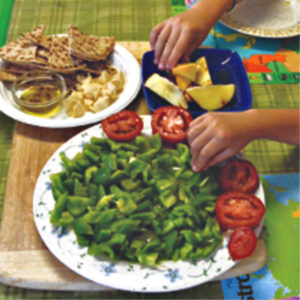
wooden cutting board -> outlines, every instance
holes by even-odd
[[[102,286],[85,279],[67,268],[50,253],[40,238],[34,223],[32,208],[32,200],[36,181],[43,166],[58,147],[70,138],[87,127],[83,127],[63,129],[50,129],[31,126],[16,121],[14,132],[12,148],[1,227],[0,242],[0,281],[8,285],[36,289],[82,291],[94,291],[108,289]],[[266,251],[264,241],[259,239],[258,247],[253,255],[219,278],[228,278],[252,272],[261,268],[266,263]],[[141,64],[142,54],[150,49],[148,42],[119,42],[122,46],[126,47],[137,59]],[[146,104],[142,91],[138,95],[129,108],[140,114],[149,114],[150,112]]]

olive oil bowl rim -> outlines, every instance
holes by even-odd
[[[48,71],[31,71],[25,73],[21,76],[15,81],[13,83],[12,88],[12,92],[13,98],[17,105],[26,108],[36,109],[43,108],[51,107],[55,104],[59,104],[66,95],[67,91],[65,80],[62,75],[54,72]],[[30,81],[39,80],[39,76],[43,80],[43,76],[47,76],[53,80],[59,83],[58,87],[60,91],[60,94],[48,101],[44,103],[30,103],[21,99],[17,94],[18,88],[22,86],[22,84],[30,82]]]

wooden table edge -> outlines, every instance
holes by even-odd
[[[108,291],[112,289],[93,282],[84,278],[67,268],[59,261],[47,250],[22,250],[20,251],[6,251],[0,252],[0,282],[6,285],[24,288],[42,290],[73,291]],[[267,259],[265,242],[259,238],[256,250],[252,256],[239,262],[235,267],[213,279],[213,281],[218,281],[253,273],[261,268],[265,265]]]

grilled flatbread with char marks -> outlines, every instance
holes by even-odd
[[[85,60],[92,61],[106,60],[109,54],[113,51],[116,41],[114,37],[98,37],[83,33],[76,27],[72,25],[68,29],[68,33],[69,45],[71,53],[75,56],[81,58]]]
[[[44,33],[46,26],[47,25],[40,25],[30,32],[23,34],[22,33],[22,38],[23,37],[28,40],[32,43],[38,46],[42,46],[44,47],[43,43]]]
[[[32,71],[36,69],[34,66],[28,65],[23,65],[7,62],[6,62],[2,68],[1,71],[9,73],[18,74],[24,74],[24,73]]]
[[[3,71],[1,69],[0,74],[0,80],[3,81],[14,81],[18,79],[18,75],[17,75]]]
[[[81,59],[72,57],[69,51],[68,46],[68,36],[58,36],[54,35],[50,37],[49,45],[50,45],[47,67],[48,69],[60,72],[70,72],[83,69],[87,66]]]
[[[5,63],[2,68],[0,80],[7,81],[14,81],[19,76],[27,72],[38,70],[46,70],[56,72],[61,74],[68,78],[69,86],[73,86],[76,81],[76,76],[77,71],[99,75],[107,68],[105,60],[113,50],[115,43],[115,37],[97,37],[82,33],[75,26],[69,26],[68,35],[52,35],[44,36],[45,25],[40,25],[30,32],[22,34],[18,39],[0,48],[0,57]]]
[[[0,58],[6,61],[13,62],[17,64],[44,64],[47,62],[42,58],[37,57],[36,52],[37,54],[37,46],[32,44],[31,42],[26,39],[22,37],[21,37],[14,41],[13,41],[6,45],[1,48],[0,49]]]

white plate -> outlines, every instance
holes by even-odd
[[[30,115],[25,113],[16,106],[13,102],[11,91],[4,86],[2,82],[0,82],[0,108],[4,114],[18,121],[28,124],[42,127],[55,128],[64,128],[81,126],[97,122],[123,109],[133,101],[139,92],[141,85],[141,69],[136,59],[127,49],[120,45],[116,44],[110,60],[111,64],[123,72],[125,76],[126,82],[124,89],[117,100],[107,108],[97,113],[86,112],[85,115],[79,118],[72,118],[67,115],[64,109],[56,116],[52,118],[42,118]],[[0,69],[1,67],[1,59],[0,61]]]
[[[224,238],[223,243],[209,258],[196,261],[179,261],[177,262],[169,261],[161,263],[157,269],[143,267],[136,263],[118,262],[113,263],[109,261],[96,258],[87,254],[87,248],[78,246],[75,235],[72,231],[68,232],[50,224],[50,212],[54,209],[55,202],[52,196],[49,174],[62,171],[61,159],[58,154],[63,151],[69,158],[73,158],[75,154],[82,151],[84,144],[90,142],[91,136],[101,137],[105,137],[100,124],[83,131],[72,138],[60,147],[52,156],[45,165],[41,172],[36,184],[33,200],[33,213],[36,226],[41,237],[45,244],[54,255],[58,259],[69,268],[80,275],[97,283],[116,289],[139,292],[166,292],[179,290],[189,288],[206,282],[211,280],[225,272],[237,263],[230,258],[227,248],[228,238]],[[142,116],[144,124],[143,134],[150,135],[152,131],[150,126],[151,116]],[[256,194],[264,204],[265,202],[264,192],[261,183]],[[259,236],[263,223],[263,221],[256,229],[256,234]]]
[[[221,18],[220,22],[233,30],[253,36],[271,38],[276,38],[291,37],[299,35],[300,31],[300,4],[299,0],[245,0],[238,4],[231,12],[226,14]]]

